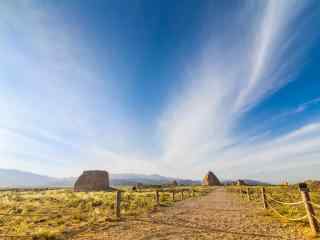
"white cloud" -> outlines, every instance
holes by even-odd
[[[105,167],[109,165],[116,165],[114,171],[121,170],[120,164],[127,165],[133,162],[127,153],[132,148],[131,144],[137,128],[136,124],[121,111],[121,83],[106,74],[111,67],[107,63],[102,71],[98,62],[101,56],[91,47],[88,37],[81,30],[81,26],[69,23],[69,19],[56,9],[44,4],[33,1],[5,1],[0,4],[0,51],[2,55],[0,62],[0,132],[0,167],[20,168],[46,174],[59,175],[67,175],[81,172],[82,167],[91,165]],[[116,156],[111,152],[121,149],[123,157]],[[97,152],[110,152],[103,158]],[[112,63],[105,55],[103,61]],[[120,96],[116,100],[113,96]]]
[[[312,23],[308,16],[312,16],[313,12],[304,13],[311,1],[248,1],[248,6],[244,7],[244,11],[240,11],[218,28],[208,25],[214,36],[197,60],[188,65],[189,79],[189,84],[184,91],[178,93],[179,97],[174,98],[172,104],[164,114],[160,122],[160,126],[163,136],[163,146],[164,150],[163,161],[173,169],[178,165],[182,165],[192,170],[194,176],[201,174],[210,168],[217,169],[227,176],[228,168],[239,166],[257,165],[263,168],[265,164],[273,159],[281,160],[296,154],[310,151],[319,145],[317,133],[318,125],[311,125],[286,136],[288,143],[282,138],[275,140],[278,144],[269,143],[264,134],[253,137],[268,142],[264,146],[253,140],[246,146],[241,145],[238,150],[239,142],[248,142],[248,140],[235,136],[233,130],[239,123],[241,117],[267,97],[278,90],[292,80],[299,71],[304,60],[304,54],[310,44],[301,45],[301,33],[306,38],[311,35],[297,23],[298,16],[300,24],[311,27]],[[313,134],[309,137],[305,137],[305,133],[309,131]],[[233,30],[221,32],[223,28],[231,29],[231,25]],[[299,141],[300,131],[304,131]],[[233,177],[237,177],[237,173],[233,172]],[[251,171],[248,166],[247,174]]]
[[[198,178],[209,169],[217,170],[224,177],[243,177],[258,174],[261,167],[267,171],[274,171],[273,162],[283,169],[305,163],[311,165],[319,155],[319,123],[310,124],[272,140],[272,129],[246,138],[237,136],[233,131],[245,114],[294,78],[303,62],[304,53],[311,44],[305,41],[301,46],[301,37],[307,38],[311,12],[299,19],[300,25],[295,21],[312,1],[285,0],[281,1],[265,1],[243,1],[244,7],[230,16],[227,22],[215,22],[206,26],[207,31],[212,33],[212,38],[202,41],[208,43],[195,59],[186,59],[185,78],[186,86],[175,94],[170,104],[160,118],[159,139],[162,150],[159,156],[138,141],[145,138],[142,127],[130,120],[130,116],[123,113],[121,102],[111,96],[121,95],[123,86],[108,74],[108,68],[114,67],[111,60],[104,71],[98,68],[99,54],[93,50],[79,26],[69,25],[62,13],[41,6],[32,1],[5,1],[0,4],[0,51],[3,56],[0,60],[0,167],[14,167],[41,173],[64,176],[77,174],[85,168],[105,168],[114,172],[133,172],[158,173],[174,176]],[[300,113],[320,99],[298,106],[295,111]]]
[[[234,176],[238,174],[242,177],[252,176],[262,172],[271,173],[280,169],[288,169],[298,167],[309,166],[309,172],[302,171],[294,177],[289,178],[289,180],[293,181],[310,178],[310,174],[312,171],[312,165],[317,163],[316,159],[320,156],[320,123],[313,123],[302,127],[289,133],[284,136],[281,136],[271,141],[261,143],[253,145],[241,145],[234,149],[226,153],[222,159],[216,161],[221,171],[225,172],[229,176]],[[287,176],[280,175],[278,176],[267,176],[260,176],[269,181],[280,181]]]

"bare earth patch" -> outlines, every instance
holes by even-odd
[[[224,188],[219,188],[206,196],[196,199],[189,199],[178,203],[171,207],[162,207],[159,211],[143,216],[128,218],[122,220],[118,222],[107,222],[102,226],[93,227],[84,234],[78,235],[73,239],[80,240],[90,239],[97,240],[103,239],[122,240],[187,240],[192,239],[196,240],[219,239],[233,240],[234,239],[295,239],[299,240],[304,239],[295,228],[293,225],[281,224],[278,220],[268,216],[260,209],[252,203],[247,203],[240,200],[237,194],[228,192]]]

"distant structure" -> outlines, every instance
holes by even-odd
[[[79,177],[75,183],[74,187],[74,191],[78,192],[83,191],[83,192],[96,191],[103,191],[108,190],[110,189],[109,180],[109,175],[107,171],[95,170],[92,170],[88,171],[84,171],[80,177]]]
[[[132,188],[133,191],[137,191],[143,189],[144,188],[144,184],[142,183],[136,183]]]
[[[237,179],[236,185],[239,186],[243,186],[247,185],[244,180],[239,179],[238,181]]]
[[[174,179],[171,183],[171,186],[174,187],[178,186],[178,182],[175,180]]]
[[[202,185],[212,186],[216,185],[220,186],[218,185],[222,185],[221,184],[219,180],[215,175],[215,174],[212,173],[214,172],[209,171],[205,176],[203,179]]]

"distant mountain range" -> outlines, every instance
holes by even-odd
[[[249,179],[240,179],[247,185],[270,185],[270,183],[263,182],[255,180]],[[229,185],[234,184],[237,182],[233,180],[225,180],[221,182],[225,183],[223,184]]]
[[[51,177],[23,171],[11,169],[0,169],[0,187],[4,188],[7,187],[11,188],[20,187],[69,187],[73,186],[77,178],[75,177],[63,178],[59,178]],[[134,174],[110,174],[110,181],[112,186],[127,185],[135,185],[136,183],[149,184],[164,184],[169,183],[175,180],[180,184],[198,184],[201,182],[187,179],[183,179],[167,177],[162,176],[158,175]]]
[[[10,188],[47,187],[72,187],[77,179],[76,177],[62,178],[57,178],[44,175],[41,175],[29,172],[11,169],[0,169],[0,188]],[[110,178],[111,186],[117,186],[121,185],[130,186],[134,185],[138,183],[146,184],[150,185],[151,184],[157,185],[170,183],[175,180],[180,184],[184,185],[199,184],[202,182],[200,181],[187,179],[183,179],[168,177],[163,176],[155,174],[151,175],[143,174],[138,174],[127,173],[123,174],[110,174]],[[247,179],[243,179],[247,185],[266,185],[268,184],[259,181]],[[223,183],[226,184],[230,184],[234,182],[233,180],[224,180]]]

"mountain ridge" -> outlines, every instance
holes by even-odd
[[[68,177],[62,178],[52,177],[45,175],[37,174],[32,172],[24,171],[13,169],[0,169],[0,187],[4,188],[9,187],[68,187],[73,186],[74,182],[76,181],[77,177]],[[176,180],[180,184],[196,184],[200,183],[200,181],[188,179],[184,179],[168,177],[163,176],[156,174],[147,174],[125,173],[121,173],[117,174],[110,174],[110,179],[111,185],[115,186],[122,185],[135,185],[136,183],[151,184],[164,184]]]
[[[45,175],[38,174],[31,172],[14,169],[4,169],[0,168],[0,188],[17,188],[40,187],[72,187],[76,181],[77,177],[66,177],[62,178],[52,177]],[[130,186],[134,185],[138,183],[147,184],[152,184],[156,185],[165,184],[169,183],[175,180],[179,184],[186,185],[197,184],[201,184],[201,180],[196,180],[176,178],[163,176],[156,174],[148,174],[126,173],[110,174],[109,172],[110,176],[110,182],[111,186],[127,185]],[[248,179],[244,179],[245,183],[252,185],[264,185],[269,184],[260,181]],[[236,181],[232,180],[221,180],[225,184],[230,184]]]

